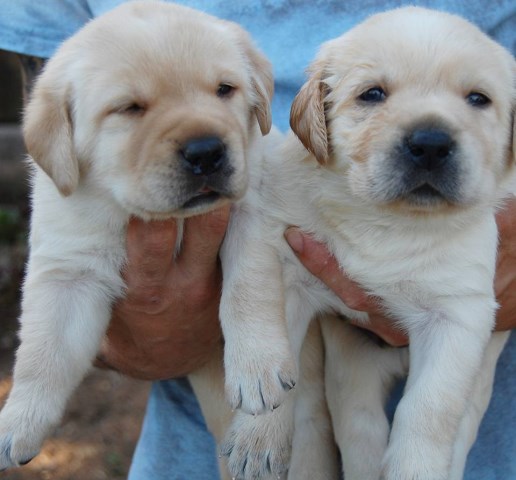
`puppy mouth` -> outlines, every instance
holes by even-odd
[[[426,183],[409,192],[409,197],[416,197],[422,200],[428,200],[445,199],[439,190],[427,183]]]
[[[461,203],[456,190],[450,191],[447,190],[446,186],[436,185],[432,182],[426,183],[426,182],[413,188],[401,196],[400,200],[408,206],[412,208],[428,210],[439,209],[445,206],[451,207],[452,206],[458,207]]]
[[[180,208],[184,210],[208,205],[222,198],[222,194],[213,190],[209,189],[208,187],[204,187],[197,193],[187,200]]]

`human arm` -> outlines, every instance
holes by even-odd
[[[309,235],[292,226],[286,231],[285,236],[292,249],[302,263],[310,272],[321,280],[350,308],[359,311],[367,312],[369,316],[369,323],[361,326],[375,333],[392,346],[405,346],[408,342],[408,337],[401,331],[393,326],[392,322],[388,320],[376,298],[370,296],[355,282],[341,270],[336,260],[327,249],[325,245],[316,241]]]
[[[497,261],[497,268],[495,280],[495,290],[499,307],[497,314],[496,330],[502,331],[516,328],[516,196],[508,201],[503,209],[498,212],[497,219],[497,223],[499,231],[499,243]]]
[[[217,260],[218,249],[223,238],[227,221],[227,211],[212,219],[208,216],[191,219],[190,233],[200,226],[199,235],[186,237],[185,242],[193,241],[192,248],[185,249],[177,260],[182,268],[175,269],[176,263],[168,260],[175,241],[175,228],[173,222],[152,224],[132,221],[128,233],[129,264],[126,273],[128,296],[116,307],[101,357],[111,367],[133,376],[150,379],[173,377],[183,375],[201,365],[209,356],[211,349],[220,339],[220,329],[217,318],[220,283],[220,271]],[[394,346],[406,345],[408,340],[404,333],[394,328],[377,302],[341,271],[337,263],[324,246],[299,230],[291,227],[285,236],[305,267],[329,286],[351,308],[369,313],[371,323],[366,327]],[[497,316],[496,330],[507,330],[516,327],[516,217],[516,200],[512,200],[497,216],[500,233],[500,243],[495,287],[500,307]],[[191,271],[187,278],[182,277],[186,264],[195,263],[198,251],[206,249],[206,268],[201,266]],[[148,296],[158,284],[162,300],[152,303]],[[190,298],[193,294],[205,297],[200,304]],[[182,321],[183,314],[193,319],[185,325]],[[146,257],[148,264],[140,272],[140,265]],[[199,277],[201,289],[193,288]],[[165,284],[159,283],[165,278]]]
[[[316,242],[313,238],[296,228],[292,227],[286,231],[286,239],[304,266],[313,274],[319,278],[342,299],[347,306],[358,311],[368,312],[370,320],[368,325],[361,325],[377,334],[388,343],[394,346],[402,346],[408,344],[408,339],[404,333],[397,329],[385,315],[376,299],[370,296],[341,270],[335,258],[331,255],[323,244]],[[516,199],[512,198],[497,215],[497,221],[500,239],[499,244],[495,282],[495,292],[500,306],[497,312],[496,325],[495,329],[501,331],[516,328]]]
[[[128,226],[127,237],[128,262],[123,274],[127,287],[127,295],[115,305],[107,335],[97,359],[97,365],[111,368],[136,378],[152,380],[184,376],[202,365],[209,357],[217,343],[221,341],[221,334],[218,318],[218,308],[220,297],[221,273],[218,257],[218,252],[224,236],[229,216],[229,209],[225,208],[209,214],[190,218],[185,221],[184,236],[181,250],[176,259],[172,258],[177,235],[177,228],[174,220],[148,223],[133,218]]]

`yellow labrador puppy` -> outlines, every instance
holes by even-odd
[[[146,220],[187,217],[206,212],[242,197],[247,185],[247,163],[258,162],[262,154],[262,137],[272,126],[269,105],[273,88],[271,66],[238,25],[186,8],[158,2],[137,2],[124,5],[89,23],[58,50],[39,78],[25,114],[24,135],[33,163],[33,208],[30,239],[30,255],[24,288],[19,350],[17,354],[12,391],[0,415],[0,469],[21,465],[37,454],[44,439],[60,421],[68,397],[89,368],[106,330],[112,303],[124,293],[124,282],[119,273],[126,259],[125,228],[132,214]]]
[[[326,351],[326,388],[336,436],[342,455],[346,480],[460,480],[465,460],[490,396],[495,364],[508,334],[492,334],[496,307],[493,286],[497,240],[494,212],[509,188],[505,181],[514,171],[515,62],[512,55],[472,25],[457,16],[410,6],[374,16],[342,36],[325,44],[310,69],[310,76],[292,105],[291,124],[295,134],[288,137],[280,154],[253,171],[250,190],[235,209],[224,247],[224,288],[220,313],[225,337],[226,390],[232,406],[239,409],[225,448],[234,476],[248,478],[248,465],[269,459],[290,445],[295,395],[285,393],[296,383],[300,350],[309,322],[318,313],[336,312],[367,323],[367,314],[348,308],[299,264],[283,237],[286,226],[297,225],[325,243],[351,277],[380,299],[392,320],[410,335],[410,371],[404,395],[397,409],[391,432],[383,410],[384,399],[393,379],[407,368],[408,349],[378,349],[367,338],[331,317],[322,322]],[[290,475],[293,480],[332,478],[324,462],[318,462],[314,449],[323,457],[329,443],[318,440],[317,424],[313,419],[321,400],[313,390],[299,389],[296,413],[303,423],[296,425],[295,448]],[[266,435],[276,441],[261,458],[255,447]],[[254,419],[243,412],[261,414]]]

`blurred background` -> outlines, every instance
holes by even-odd
[[[126,478],[132,454],[139,434],[149,387],[148,383],[130,379],[113,372],[94,369],[81,385],[70,402],[64,420],[51,439],[47,440],[41,453],[26,466],[0,474],[0,480],[113,480]],[[17,341],[16,333],[20,299],[20,287],[23,277],[27,246],[27,228],[30,210],[28,199],[28,182],[24,164],[25,151],[20,126],[22,106],[22,87],[20,70],[17,55],[0,50],[0,407],[4,402],[11,387],[11,375]]]

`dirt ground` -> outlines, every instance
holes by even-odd
[[[126,478],[131,459],[139,433],[149,388],[149,384],[124,377],[112,372],[95,369],[83,382],[69,403],[66,415],[61,425],[52,437],[45,442],[42,452],[28,464],[22,468],[0,473],[0,480],[114,480]],[[5,345],[0,350],[0,406],[4,402],[11,385],[10,374],[14,356],[12,347],[13,335],[9,333],[0,338],[0,345]]]

